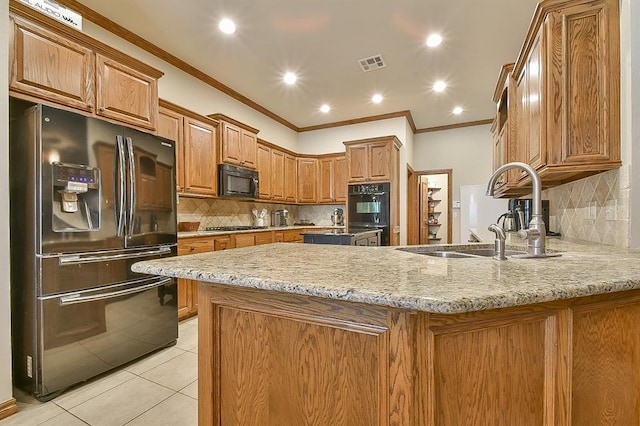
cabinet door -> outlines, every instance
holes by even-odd
[[[234,237],[235,245],[234,243],[235,248],[249,247],[255,245],[255,238],[256,234],[252,233],[245,234],[241,233],[237,234],[235,234]]]
[[[375,143],[369,144],[369,168],[368,177],[372,180],[390,180],[391,176],[391,144],[388,142],[384,142],[380,143]]]
[[[264,199],[270,199],[272,196],[272,169],[271,148],[261,144],[257,144],[257,170],[259,174],[259,198]]]
[[[581,3],[550,14],[551,34],[549,44],[553,46],[553,61],[564,65],[563,72],[553,76],[554,81],[546,84],[548,94],[558,90],[563,94],[562,106],[555,106],[560,114],[549,115],[547,125],[554,133],[548,137],[548,161],[553,164],[603,163],[619,160],[619,149],[617,142],[620,138],[620,109],[619,33],[619,22],[618,1],[594,1]]]
[[[319,163],[318,183],[319,191],[319,202],[334,202],[334,186],[333,182],[334,172],[334,158],[320,158]]]
[[[543,54],[543,26],[538,36],[535,41],[525,67],[526,81],[526,91],[529,123],[528,134],[528,145],[525,151],[527,156],[526,160],[528,164],[537,169],[545,164],[546,156],[546,142],[544,139],[544,117],[542,107],[546,102],[542,85],[544,69]]]
[[[297,198],[297,184],[298,176],[297,165],[297,161],[295,157],[289,154],[285,154],[284,163],[284,175],[285,173],[284,186],[285,190],[284,193],[285,197],[285,201],[296,202]]]
[[[215,157],[216,147],[216,135],[214,127],[191,118],[185,116],[184,123],[184,132],[185,138],[184,143],[185,188],[185,192],[189,193],[212,196],[216,196],[217,184],[217,178]]]
[[[243,130],[242,134],[241,145],[241,153],[240,162],[241,166],[252,169],[256,169],[257,142],[257,138],[256,134]]]
[[[333,190],[334,202],[346,202],[348,186],[347,181],[347,162],[345,156],[341,156],[334,159],[334,169]]]
[[[96,89],[97,115],[151,130],[155,130],[157,124],[158,108],[158,92],[156,79],[130,67],[102,55],[96,53],[96,66],[97,72]]]
[[[19,19],[10,19],[14,29],[10,33],[11,38],[9,47],[10,61],[10,88],[14,90],[85,111],[92,112],[94,107],[94,94],[93,90],[94,72],[94,55],[90,50],[84,47],[36,26]]]
[[[178,279],[177,282],[178,291],[177,294],[177,300],[178,316],[179,320],[189,317],[191,315],[192,297],[192,280],[184,279]]]
[[[221,161],[230,164],[240,165],[242,153],[241,151],[242,129],[228,123],[223,123],[221,123],[221,132],[222,156]]]
[[[298,164],[298,202],[305,203],[316,203],[318,199],[317,192],[318,159],[314,158],[298,158],[297,162]]]
[[[271,153],[271,198],[274,200],[283,200],[285,197],[284,193],[285,191],[285,156],[284,152],[272,148]],[[262,185],[261,181],[259,185]]]
[[[273,242],[273,235],[271,231],[267,231],[265,232],[256,233],[255,236],[255,245],[258,245],[269,244]]]
[[[369,176],[368,168],[369,160],[368,149],[367,145],[358,145],[356,146],[351,146],[347,148],[348,170],[348,177],[350,182],[361,182],[366,181]]]
[[[176,155],[176,188],[178,192],[182,192],[184,189],[184,154],[183,147],[184,143],[183,138],[184,131],[183,116],[178,113],[166,108],[160,107],[159,110],[157,131],[157,135],[175,141]]]

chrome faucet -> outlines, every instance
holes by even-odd
[[[530,175],[533,185],[533,191],[532,198],[533,208],[531,220],[529,224],[529,229],[522,229],[518,230],[517,235],[521,238],[527,240],[527,251],[529,257],[546,257],[545,250],[545,241],[546,233],[545,224],[542,217],[541,186],[541,179],[537,172],[530,165],[520,162],[511,162],[503,165],[496,170],[491,177],[488,183],[487,192],[487,196],[493,196],[495,190],[494,186],[499,176],[509,169],[517,168],[522,169]]]
[[[505,252],[505,248],[506,234],[503,228],[496,224],[491,224],[488,226],[488,230],[494,232],[496,237],[494,243],[495,256],[494,257],[498,260],[506,260]]]

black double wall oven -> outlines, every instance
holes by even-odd
[[[348,190],[348,232],[360,232],[368,230],[377,229],[382,230],[381,239],[381,245],[390,245],[390,182],[385,183],[365,184],[350,184]]]

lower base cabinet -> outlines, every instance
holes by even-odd
[[[636,326],[640,313],[640,290],[494,310],[456,314],[435,314],[201,282],[199,328],[199,424],[286,425],[314,424],[339,426],[404,425],[640,425],[640,328]]]

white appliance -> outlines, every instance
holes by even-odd
[[[461,243],[465,243],[470,240],[476,240],[484,242],[492,242],[495,238],[495,234],[487,229],[489,225],[496,222],[499,216],[508,210],[508,199],[495,199],[486,195],[487,187],[485,183],[480,185],[466,185],[460,186],[460,237]]]

